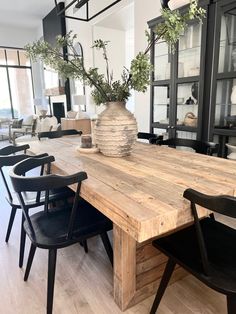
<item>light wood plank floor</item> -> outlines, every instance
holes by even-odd
[[[99,238],[95,238],[88,241],[89,249],[89,254],[85,254],[82,247],[75,245],[65,249],[59,250],[58,255],[55,287],[54,308],[54,314],[117,314],[121,312],[113,301],[112,292],[112,270]],[[9,216],[9,207],[4,199],[4,193],[2,184],[0,184],[0,291],[1,298],[0,305],[0,314],[40,314],[45,313],[46,294],[47,255],[45,250],[37,250],[28,283],[23,282],[24,267],[21,269],[18,268],[18,255],[20,227],[20,210],[17,214],[9,244],[5,244],[4,239]],[[190,314],[194,313],[203,314],[226,314],[226,306],[225,297],[209,289],[192,277],[193,276],[189,276],[184,279],[174,284],[168,288],[159,308],[158,314]],[[152,296],[138,305],[126,311],[127,314],[148,314],[153,300]],[[26,252],[28,253],[28,242]]]

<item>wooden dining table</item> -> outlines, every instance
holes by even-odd
[[[52,167],[52,172],[67,175],[83,170],[87,172],[89,178],[82,182],[81,196],[113,221],[114,276],[113,287],[113,298],[122,311],[134,305],[156,292],[161,277],[167,260],[165,256],[152,247],[152,240],[192,223],[193,219],[191,213],[189,201],[183,198],[184,189],[191,188],[212,195],[222,194],[235,195],[236,181],[236,162],[219,158],[171,148],[141,143],[137,142],[131,155],[123,158],[113,158],[104,156],[100,153],[81,153],[76,149],[80,144],[80,138],[76,136],[69,136],[56,139],[36,141],[31,141],[29,152],[36,154],[45,152],[56,157]],[[172,282],[179,279],[186,274],[183,269],[177,267],[172,277]],[[208,214],[207,210],[198,207],[199,216],[202,217]]]

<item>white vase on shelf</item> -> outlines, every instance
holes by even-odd
[[[231,98],[231,102],[232,104],[236,104],[236,85],[234,85],[232,89]]]

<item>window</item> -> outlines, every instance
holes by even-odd
[[[33,90],[32,77],[31,64],[25,53],[25,50],[21,49],[10,48],[0,47],[0,84],[1,88],[0,101],[0,119],[5,118],[9,119],[32,114],[34,113],[33,98]]]

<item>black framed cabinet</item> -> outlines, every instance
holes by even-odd
[[[210,122],[208,131],[210,139],[220,143],[220,156],[225,157],[227,153],[227,150],[225,144],[229,142],[236,145],[236,1],[223,0],[225,1],[217,1],[215,4],[215,29],[213,47],[213,68],[211,83],[212,85],[210,101]]]
[[[151,58],[154,68],[151,84],[151,98],[150,131],[170,138],[175,137],[203,140],[213,140],[221,143],[221,155],[225,155],[224,144],[229,139],[223,137],[219,132],[232,130],[236,133],[232,119],[235,114],[235,128],[236,126],[236,98],[234,102],[234,92],[236,97],[236,79],[236,39],[236,0],[231,0],[209,1],[199,1],[200,5],[206,9],[206,17],[203,22],[193,21],[181,37],[176,47],[176,52],[172,55],[166,43],[162,41],[157,42],[151,52]],[[153,30],[157,24],[162,22],[163,18],[159,17],[148,22],[151,32],[151,36],[154,36]],[[188,9],[183,6],[182,11]]]

